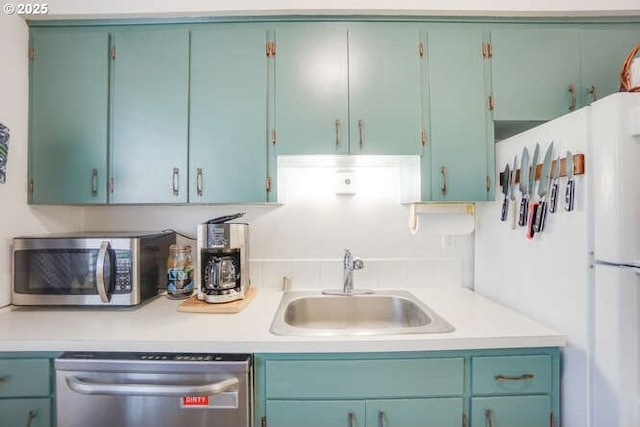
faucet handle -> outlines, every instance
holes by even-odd
[[[357,257],[353,259],[353,263],[352,268],[355,270],[363,269],[364,267],[364,263],[362,259]]]

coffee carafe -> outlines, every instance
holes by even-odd
[[[244,223],[221,223],[212,220],[198,225],[197,240],[197,258],[196,279],[198,286],[197,299],[212,303],[223,303],[243,299],[250,286],[249,267],[249,225]]]

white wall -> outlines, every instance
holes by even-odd
[[[637,0],[512,0],[431,0],[427,2],[420,0],[274,0],[267,1],[263,0],[159,0],[151,2],[147,0],[113,0],[106,2],[102,0],[53,0],[50,4],[50,17],[69,18],[106,16],[159,16],[163,15],[178,16],[219,15],[332,14],[453,15],[488,15],[492,16],[509,15],[541,16],[548,15],[616,15],[633,14],[638,15],[640,8]]]
[[[82,224],[83,212],[82,208],[59,208],[53,207],[30,208],[27,204],[27,165],[28,111],[28,30],[24,21],[18,17],[0,13],[0,122],[9,128],[10,134],[6,184],[0,184],[0,306],[8,305],[10,294],[10,281],[11,275],[10,250],[11,238],[18,235],[54,231],[62,231]]]

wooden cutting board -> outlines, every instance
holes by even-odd
[[[208,303],[204,301],[198,300],[196,295],[194,295],[179,305],[178,310],[180,312],[209,313],[238,313],[248,305],[254,298],[257,293],[257,288],[251,286],[246,293],[244,299],[225,303]]]

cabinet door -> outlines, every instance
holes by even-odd
[[[266,404],[266,409],[267,423],[269,427],[297,427],[301,426],[310,427],[365,427],[365,402],[344,400],[338,401],[315,401],[279,400],[268,400]]]
[[[3,427],[49,427],[52,425],[51,414],[51,399],[6,399],[0,401],[0,424]]]
[[[279,26],[275,32],[276,45],[275,68],[275,126],[277,138],[276,149],[277,154],[347,154],[349,146],[348,135],[348,69],[347,30],[343,23],[306,23]]]
[[[31,41],[34,54],[31,64],[30,97],[30,119],[29,176],[31,187],[30,203],[73,204],[106,203],[107,161],[108,49],[109,40],[107,32],[58,29],[54,31],[32,30]]]
[[[419,29],[407,23],[399,24],[377,23],[373,24],[353,24],[349,26],[349,93],[350,115],[350,154],[373,154],[418,155],[421,149],[422,106],[421,101],[421,38]]]
[[[538,395],[536,396],[521,396],[485,397],[472,399],[472,427],[483,427],[492,426],[496,427],[505,426],[532,427],[547,427],[552,425],[551,420],[552,416],[550,402],[550,397],[545,395]]]
[[[640,42],[640,27],[623,29],[589,29],[581,31],[582,89],[582,105],[588,105],[593,101],[619,91],[620,83],[620,72],[622,65],[630,51]]]
[[[266,59],[265,54],[266,30],[259,27],[238,25],[224,26],[192,31],[191,40],[190,115],[189,139],[190,179],[189,202],[266,202],[267,151],[266,130]]]
[[[428,181],[423,179],[423,200],[468,201],[487,200],[488,157],[492,158],[493,144],[488,135],[487,128],[490,117],[487,109],[482,52],[482,31],[461,29],[441,30],[429,30],[427,61],[428,67],[430,116],[428,129],[431,158],[431,165],[422,164],[422,177],[431,174],[431,194],[429,194]]]
[[[576,98],[579,90],[580,66],[579,31],[570,29],[544,28],[529,29],[511,28],[491,30],[492,53],[492,82],[495,101],[494,120],[535,121],[547,121],[569,112],[572,105],[571,84],[575,87]]]
[[[433,398],[429,399],[400,399],[366,400],[366,425],[384,427],[458,427],[462,425],[463,409],[462,398]]]
[[[112,115],[111,175],[113,186],[110,201],[114,203],[166,203],[187,201],[187,157],[189,37],[188,30],[143,28],[122,30],[114,35],[116,56],[113,61],[114,67]]]

